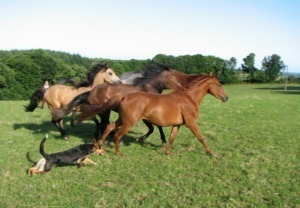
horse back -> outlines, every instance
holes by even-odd
[[[52,107],[55,108],[59,108],[65,106],[72,101],[73,98],[79,94],[85,92],[89,90],[88,88],[83,88],[85,87],[79,88],[75,88],[71,86],[62,85],[60,84],[55,84],[57,85],[53,85],[46,90],[44,97],[45,101]]]

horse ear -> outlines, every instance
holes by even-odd
[[[219,79],[219,74],[220,76],[219,71],[216,76],[217,79]]]

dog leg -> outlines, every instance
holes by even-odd
[[[98,164],[92,161],[92,160],[87,157],[85,159],[80,162],[82,166],[86,166],[89,162],[90,163],[94,165],[96,165]]]

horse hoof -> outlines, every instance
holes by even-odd
[[[66,141],[70,138],[68,136],[64,136],[63,140],[64,139]]]
[[[219,157],[218,154],[217,154],[213,152],[208,152],[209,156],[217,158]]]

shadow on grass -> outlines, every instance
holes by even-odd
[[[81,123],[73,127],[71,127],[69,122],[67,121],[65,122],[64,123],[64,128],[67,132],[69,136],[69,140],[70,139],[75,136],[81,138],[84,143],[91,143],[94,136],[95,128],[95,124],[91,123]],[[30,130],[34,134],[45,134],[51,131],[55,131],[58,133],[50,135],[48,135],[52,138],[57,139],[63,139],[58,130],[53,124],[51,121],[45,121],[39,124],[35,123],[16,123],[13,125],[13,129],[16,130],[24,128]]]
[[[274,91],[276,93],[284,94],[295,95],[299,95],[300,93],[300,85],[298,86],[287,86],[287,90],[285,90],[285,86],[268,87],[264,87],[256,88],[255,89],[263,90]]]
[[[78,137],[84,142],[82,143],[91,143],[94,136],[95,128],[95,124],[91,122],[84,122],[77,125],[73,127],[70,126],[70,123],[68,119],[65,119],[64,124],[64,129],[68,132],[69,138],[71,141],[73,136]],[[24,128],[31,131],[33,135],[34,134],[40,134],[42,139],[43,135],[52,131],[57,132],[57,133],[48,136],[50,136],[50,137],[58,140],[62,140],[63,139],[56,127],[53,125],[51,121],[45,121],[40,124],[34,123],[16,123],[12,126],[14,130],[18,130]],[[135,131],[129,130],[122,138],[122,145],[127,146],[131,145],[133,143],[137,143],[143,146],[144,144],[143,142],[139,143],[140,142],[136,142],[136,138],[143,135]],[[151,135],[147,140],[147,144],[152,146],[154,147],[155,146],[159,147],[158,145],[152,144],[149,140],[148,142],[149,138],[151,141]],[[113,138],[112,134],[106,139],[111,143],[113,142]],[[101,134],[100,137],[101,139]]]

